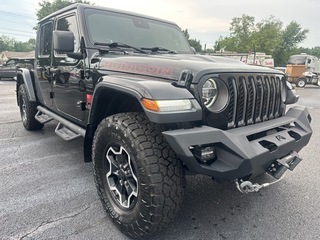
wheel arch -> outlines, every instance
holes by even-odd
[[[37,101],[36,96],[36,94],[34,88],[33,80],[34,76],[32,72],[28,69],[24,68],[20,68],[17,72],[17,76],[16,91],[17,105],[19,105],[18,96],[18,91],[21,84],[25,84],[28,96],[30,101],[35,102]]]
[[[105,83],[101,82],[94,92],[88,123],[96,127],[99,124],[101,120],[107,117],[117,113],[130,112],[145,112],[139,100],[143,97],[139,93],[132,89],[121,86]]]
[[[103,119],[107,117],[118,113],[131,112],[144,112],[144,110],[140,103],[141,94],[132,89],[101,82],[96,88],[94,93],[89,116],[88,122],[87,129],[84,142],[84,162],[91,162],[92,146],[94,134],[96,130],[98,125]]]
[[[99,123],[105,118],[114,114],[128,112],[144,112],[150,121],[159,124],[167,124],[185,122],[185,123],[199,121],[202,119],[202,108],[192,94],[186,88],[178,88],[172,85],[171,82],[161,81],[151,81],[143,79],[133,79],[108,76],[104,76],[97,85],[93,94],[91,108],[88,121],[86,134],[84,144],[84,156],[85,162],[91,161],[91,156],[92,150],[91,148],[95,131]],[[154,112],[146,109],[142,106],[141,99],[143,98],[161,100],[165,100],[190,99],[192,105],[192,109],[178,112],[174,111],[162,112]]]

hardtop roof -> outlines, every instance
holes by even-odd
[[[177,24],[171,21],[166,20],[145,15],[133,12],[122,10],[104,7],[87,4],[81,3],[75,3],[71,5],[70,5],[55,12],[45,17],[39,21],[39,23],[43,22],[49,19],[74,9],[82,10],[86,8],[101,10],[103,10],[118,13],[146,18],[171,24],[177,25]]]

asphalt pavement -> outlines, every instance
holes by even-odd
[[[56,122],[47,123],[41,131],[29,132],[24,129],[20,119],[19,109],[16,104],[15,93],[15,81],[1,80],[0,85],[0,239],[38,239],[128,239],[112,223],[100,204],[94,183],[91,163],[83,163],[82,150],[83,140],[79,139],[71,142],[65,142],[54,133]],[[252,239],[320,239],[320,150],[319,146],[320,132],[320,87],[308,86],[305,88],[296,90],[300,97],[298,104],[308,106],[311,114],[314,133],[309,145],[299,153],[304,159],[293,172],[288,172],[284,180],[257,193],[249,194],[243,194],[238,191],[234,183],[214,183],[211,178],[203,176],[188,176],[185,200],[180,217],[167,229],[153,238],[154,240],[223,239],[245,240]],[[254,180],[260,183],[274,180],[266,174]]]

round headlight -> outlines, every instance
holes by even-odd
[[[210,78],[206,80],[202,86],[201,95],[203,103],[204,106],[210,111],[216,113],[220,112],[224,110],[227,104],[229,99],[229,95],[227,87],[221,80],[212,78]]]
[[[210,78],[204,84],[202,88],[202,97],[204,100],[204,105],[208,108],[210,108],[215,102],[217,98],[218,94],[218,90],[216,81],[214,79]]]

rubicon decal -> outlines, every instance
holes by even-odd
[[[108,70],[123,71],[127,72],[143,74],[152,75],[159,75],[168,77],[172,76],[173,72],[173,69],[168,67],[155,65],[141,64],[136,64],[121,62],[102,62],[101,64],[101,68]]]

